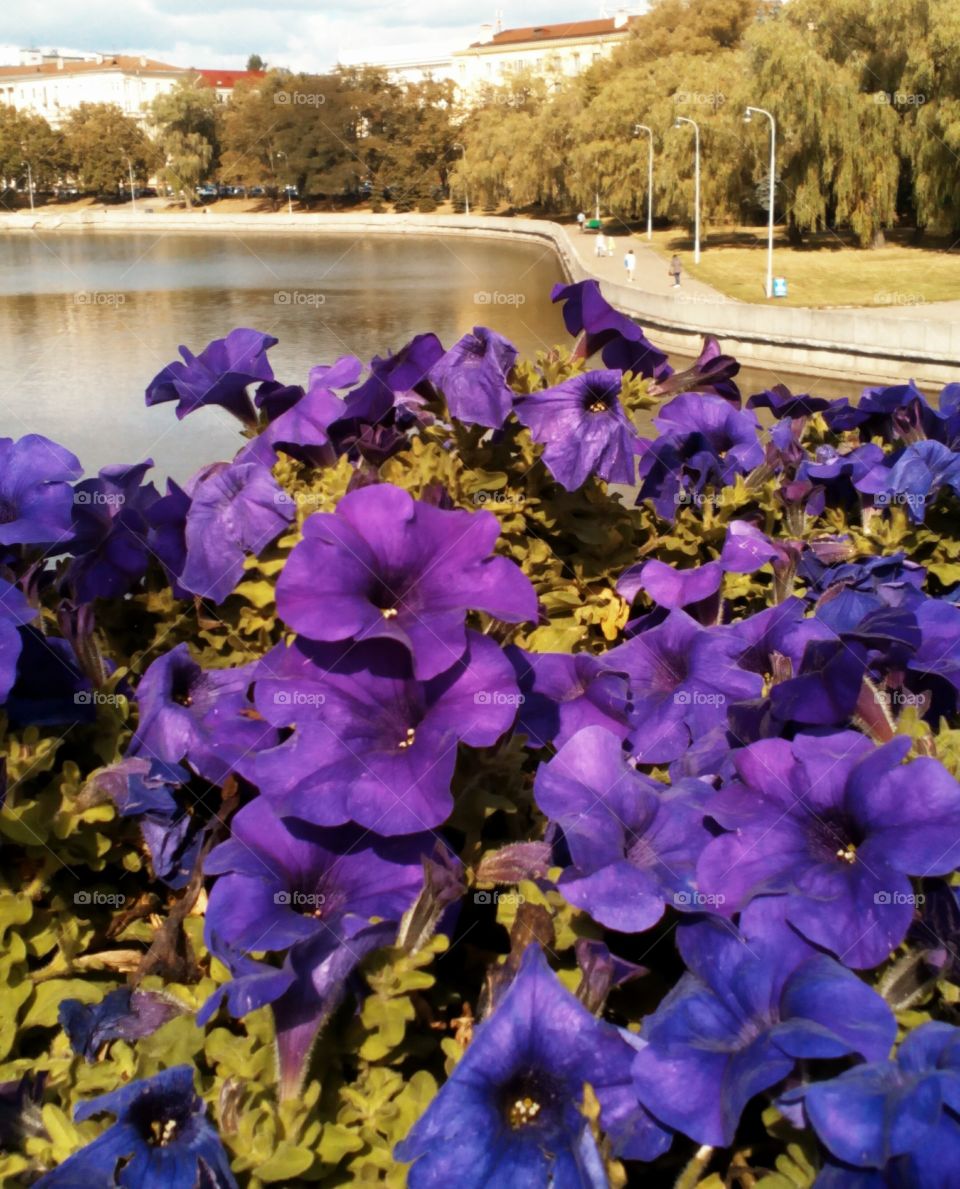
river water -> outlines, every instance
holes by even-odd
[[[89,473],[107,464],[154,458],[156,480],[169,473],[182,481],[207,461],[231,457],[240,444],[235,421],[219,409],[205,409],[178,423],[172,405],[144,408],[144,388],[183,343],[195,352],[236,326],[254,327],[280,339],[269,355],[278,379],[303,383],[311,366],[353,353],[365,361],[399,348],[417,333],[433,330],[447,347],[478,323],[510,336],[524,356],[569,340],[549,293],[562,274],[553,250],[532,244],[440,237],[345,238],[344,236],[210,233],[6,235],[0,239],[0,437],[39,431],[77,453]],[[805,389],[849,396],[860,387],[811,379]],[[753,371],[745,375],[745,392],[791,377]]]

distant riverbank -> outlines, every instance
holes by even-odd
[[[376,236],[417,236],[445,240],[449,237],[517,239],[537,243],[556,254],[569,280],[599,279],[610,302],[651,329],[665,348],[695,356],[701,335],[711,333],[746,364],[817,376],[892,383],[910,376],[932,385],[956,380],[960,371],[960,323],[953,303],[938,303],[912,309],[809,309],[733,301],[708,286],[688,279],[679,291],[671,290],[662,258],[635,236],[631,241],[637,256],[637,281],[625,284],[621,259],[594,256],[595,239],[552,221],[523,218],[453,215],[285,212],[219,213],[214,209],[147,212],[146,204],[138,212],[128,208],[88,208],[70,213],[51,209],[0,215],[0,231],[48,234],[63,231],[163,233],[171,232],[299,235],[317,233],[365,239]],[[511,280],[505,277],[501,290],[491,294],[491,300],[509,304]]]

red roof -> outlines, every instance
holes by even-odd
[[[219,70],[213,69],[197,69],[198,81],[203,85],[218,88],[232,88],[241,80],[264,78],[266,72],[262,71],[237,70],[227,69]]]
[[[506,29],[494,35],[490,41],[473,43],[470,48],[495,47],[526,42],[535,42],[573,38],[596,36],[621,32],[626,33],[630,22],[618,24],[615,18],[584,21]]]

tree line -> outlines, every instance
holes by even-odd
[[[960,234],[960,8],[951,0],[817,0],[656,0],[615,54],[573,78],[513,74],[503,85],[486,87],[464,108],[449,81],[399,85],[374,68],[305,75],[272,68],[260,81],[238,85],[229,104],[218,104],[213,91],[184,82],[154,102],[145,129],[110,105],[83,105],[55,132],[40,118],[0,109],[0,175],[20,180],[29,160],[37,187],[71,176],[86,190],[106,191],[154,176],[192,200],[197,185],[209,179],[277,194],[293,186],[303,201],[369,199],[377,207],[430,210],[444,193],[479,210],[537,207],[546,213],[601,210],[623,218],[641,217],[647,206],[647,140],[635,134],[637,124],[652,128],[655,153],[654,206],[659,219],[682,224],[691,221],[693,205],[693,142],[689,126],[674,127],[677,115],[697,120],[701,137],[704,226],[756,220],[769,208],[768,124],[742,121],[746,104],[767,109],[776,116],[778,142],[775,211],[795,242],[824,229],[848,228],[861,246],[881,243],[885,231],[901,223],[935,234]]]

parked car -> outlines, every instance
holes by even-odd
[[[263,197],[267,194],[263,186],[254,186],[249,189],[248,194],[249,197]]]

